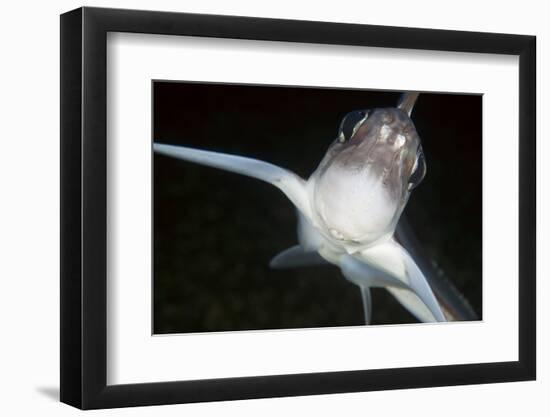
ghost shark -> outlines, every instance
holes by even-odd
[[[422,180],[426,172],[426,165],[419,137],[410,116],[419,93],[404,93],[397,107],[352,111],[345,116],[340,125],[337,137],[329,147],[318,167],[306,181],[290,171],[270,163],[246,157],[158,143],[154,143],[154,151],[160,154],[253,177],[271,184],[280,189],[296,207],[298,219],[297,233],[299,244],[279,253],[269,264],[274,268],[298,267],[328,263],[338,266],[345,278],[359,287],[363,302],[365,323],[369,325],[372,314],[371,287],[384,287],[421,322],[445,322],[446,318],[425,276],[407,250],[397,242],[394,236],[397,224],[412,191]]]

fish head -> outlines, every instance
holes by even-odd
[[[350,253],[373,245],[392,236],[400,216],[408,200],[410,193],[424,178],[426,171],[426,165],[419,136],[410,117],[410,111],[400,108],[378,108],[370,110],[359,110],[348,113],[341,122],[336,140],[332,143],[320,164],[310,179],[310,196],[314,223],[334,242],[342,246]]]

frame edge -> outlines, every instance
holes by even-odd
[[[523,48],[519,55],[519,162],[519,268],[518,272],[519,282],[519,347],[519,359],[528,380],[536,380],[536,168],[536,36],[525,36],[523,44]]]
[[[82,281],[81,232],[81,154],[81,138],[82,116],[81,110],[82,88],[82,9],[77,9],[60,15],[60,195],[60,373],[60,401],[79,408],[82,406],[82,353],[81,322],[82,306],[81,297]]]

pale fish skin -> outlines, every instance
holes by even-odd
[[[328,262],[339,267],[344,277],[360,288],[363,300],[365,323],[369,325],[372,314],[371,287],[384,287],[421,322],[445,322],[445,316],[425,276],[410,255],[394,238],[397,223],[406,205],[411,192],[425,176],[426,168],[419,137],[410,116],[419,93],[405,93],[396,108],[382,108],[350,112],[343,120],[336,139],[330,146],[315,172],[306,180],[285,169],[266,162],[246,157],[158,143],[154,143],[154,151],[160,154],[249,176],[269,183],[280,189],[296,207],[298,218],[298,245],[281,252],[269,264],[274,268],[300,267]]]

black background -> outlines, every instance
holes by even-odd
[[[336,267],[328,266],[290,270],[270,270],[268,261],[279,252],[296,243],[296,220],[293,206],[278,189],[258,180],[162,156],[154,155],[154,334],[165,333],[360,325],[364,322],[359,289],[343,278]],[[341,118],[350,110],[395,106],[401,92],[168,82],[154,81],[153,86],[153,137],[156,142],[176,144],[258,158],[289,169],[306,178],[312,173],[335,137]],[[420,94],[412,117],[422,141],[428,169],[426,178],[412,194],[405,212],[430,259],[438,264],[481,316],[482,170],[482,97],[474,95]],[[373,290],[373,324],[416,322],[414,318],[381,288]]]

